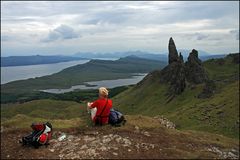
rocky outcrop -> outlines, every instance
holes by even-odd
[[[181,94],[184,90],[186,87],[186,82],[190,83],[195,84],[205,83],[208,79],[208,77],[206,71],[205,71],[201,61],[198,57],[198,51],[194,49],[192,51],[189,55],[187,62],[185,64],[181,51],[179,55],[178,54],[174,41],[171,36],[168,47],[169,53],[169,63],[165,68],[161,70],[160,75],[160,80],[161,82],[170,84],[169,91],[168,95],[174,95]]]
[[[172,40],[172,36],[169,41],[168,47],[169,53],[168,58],[170,59],[168,60],[170,65],[172,63],[174,62],[178,62],[179,59],[177,50],[173,39]]]
[[[179,54],[179,58],[180,62],[184,63],[183,57],[181,53],[181,51]]]
[[[185,76],[185,67],[183,62],[183,58],[181,54],[178,56],[178,54],[174,41],[171,36],[168,47],[169,51],[169,63],[161,72],[160,80],[161,82],[165,82],[170,84],[169,93],[169,95],[179,94],[184,91],[185,87],[186,87]]]
[[[158,115],[158,116],[153,117],[158,120],[160,124],[169,129],[176,129],[176,125],[172,122],[166,118],[162,116]]]
[[[203,66],[201,61],[198,57],[198,51],[194,49],[193,49],[191,53],[189,55],[188,60],[185,64],[186,70],[186,75],[187,81],[191,83],[198,84],[206,82],[207,79],[208,81],[208,77],[206,72]]]
[[[53,139],[50,141],[51,145],[49,149],[50,152],[54,152],[59,154],[59,159],[90,159],[88,158],[97,159],[105,159],[107,152],[107,157],[111,157],[111,159],[118,158],[122,152],[126,152],[128,154],[135,154],[135,152],[145,151],[146,152],[160,147],[159,144],[147,143],[150,141],[144,142],[140,142],[142,141],[137,140],[133,137],[126,136],[112,133],[110,134],[97,133],[93,135],[68,135],[67,138],[62,141],[58,141],[57,139]],[[143,138],[147,139],[147,137],[151,137],[150,133],[146,131],[141,131],[141,133],[139,129],[139,133],[134,132],[133,134],[140,136]]]
[[[165,67],[161,72],[161,82],[165,82],[170,84],[169,93],[170,94],[179,94],[184,91],[185,87],[186,87],[185,78],[184,64],[179,62],[174,62]]]

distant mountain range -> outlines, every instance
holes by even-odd
[[[139,51],[130,51],[126,52],[121,52],[105,53],[101,53],[83,52],[78,52],[72,56],[86,58],[90,59],[101,58],[120,58],[128,56],[136,56],[140,58],[163,61],[167,62],[168,58],[168,53],[161,53],[163,54],[158,53],[154,53]],[[226,56],[227,55],[219,54],[214,54],[214,55],[204,51],[200,50],[198,50],[200,59],[204,61],[208,59],[215,58],[222,58]],[[184,58],[185,61],[191,51],[192,50],[180,49],[179,49],[178,51],[179,53],[180,51]]]
[[[32,56],[17,56],[1,57],[1,67],[12,66],[18,66],[29,65],[46,64],[57,63],[62,62],[66,62],[75,60],[79,60],[84,59],[79,57],[63,56],[57,56],[59,55],[53,56],[46,56],[38,55],[34,55]]]
[[[130,51],[126,52],[120,52],[104,53],[100,53],[84,52],[79,52],[73,55],[73,56],[87,58],[91,59],[100,58],[121,58],[134,55],[135,56],[139,56],[137,57],[142,58],[156,60],[166,61],[167,55],[163,54],[152,53],[148,52],[138,51]]]
[[[166,53],[161,54],[159,53],[154,53],[139,51],[129,51],[127,52],[123,52],[103,53],[81,52],[79,52],[73,55],[69,56],[58,55],[50,56],[35,55],[29,56],[17,56],[1,57],[1,67],[12,66],[36,65],[39,64],[47,64],[63,62],[85,59],[105,59],[112,58],[117,59],[129,56],[137,56],[137,57],[151,60],[155,60],[165,62],[169,61],[168,60],[168,54]],[[199,50],[199,56],[202,61],[203,61],[214,58],[222,58],[226,55],[220,54],[215,54],[217,55],[210,54],[204,51]],[[179,49],[178,52],[181,52],[183,56],[184,60],[187,60],[188,54],[192,51],[183,49]]]

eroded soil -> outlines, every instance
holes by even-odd
[[[106,127],[93,127],[81,129],[55,130],[51,141],[49,147],[42,146],[38,149],[32,148],[34,147],[21,146],[18,141],[22,136],[29,134],[30,130],[18,129],[10,130],[6,130],[1,133],[1,159],[77,159],[81,158],[86,159],[93,158],[100,159],[113,158],[121,159],[125,158],[130,159],[148,159],[191,158],[230,158],[239,159],[239,145],[235,143],[228,145],[221,145],[222,138],[217,136],[217,141],[211,141],[204,137],[195,138],[198,136],[192,136],[193,133],[183,133],[174,129],[167,129],[163,128],[153,129],[141,129],[136,126],[130,130],[122,128],[120,129],[108,126]],[[63,141],[58,141],[57,138],[64,132],[67,136]]]

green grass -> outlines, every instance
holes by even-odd
[[[2,104],[1,107],[1,124],[8,127],[11,126],[24,127],[28,128],[31,123],[35,121],[38,122],[44,122],[48,121],[54,124],[55,128],[64,128],[80,126],[86,125],[87,121],[90,121],[89,115],[87,114],[86,109],[86,105],[75,102],[69,101],[63,101],[44,99],[46,100],[37,100],[28,102],[21,104]]]
[[[2,122],[2,125],[7,128],[29,128],[32,123],[37,122],[35,123],[44,122],[50,122],[54,127],[54,129],[73,128],[73,127],[75,128],[85,125],[85,124],[80,118],[64,119],[52,119],[44,118],[32,117],[20,114],[17,114],[17,115],[7,120]]]
[[[199,99],[195,97],[203,90],[203,84],[197,85],[193,88],[187,87],[185,91],[180,95],[176,96],[172,101],[168,102],[166,95],[168,85],[160,83],[158,77],[153,75],[153,78],[145,78],[144,81],[134,86],[116,88],[110,91],[111,97],[113,96],[113,107],[117,108],[125,114],[127,121],[125,126],[117,128],[109,126],[105,126],[97,128],[87,127],[93,125],[90,119],[90,115],[86,111],[86,105],[84,101],[96,99],[97,95],[97,91],[79,91],[56,96],[50,95],[41,95],[42,97],[35,96],[39,98],[52,98],[50,99],[45,99],[29,101],[21,104],[17,103],[11,104],[1,104],[1,126],[14,130],[17,128],[25,128],[29,129],[32,122],[48,122],[52,123],[54,129],[60,129],[73,128],[81,131],[97,129],[102,130],[110,130],[111,134],[122,130],[131,133],[135,130],[136,125],[142,130],[148,131],[151,135],[155,134],[160,135],[161,143],[165,153],[174,154],[178,157],[202,158],[215,157],[210,153],[202,150],[209,146],[216,146],[225,149],[233,148],[237,150],[239,147],[239,80],[235,77],[239,75],[238,64],[231,64],[231,59],[227,59],[225,65],[216,67],[217,61],[214,60],[205,62],[204,65],[211,79],[215,80],[217,85],[216,93],[212,97],[205,99]],[[177,130],[164,128],[156,119],[152,117],[157,115],[162,115],[174,122],[177,126]],[[195,150],[192,148],[185,148],[187,143],[193,145],[200,147]],[[172,147],[165,148],[165,144],[171,144]],[[81,99],[80,103],[71,101]],[[24,97],[30,97],[30,92]]]
[[[221,80],[225,79],[226,80],[233,79],[234,77],[239,75],[239,64],[233,63],[232,62],[232,58],[230,56],[226,56],[228,57],[217,59],[213,59],[205,61],[204,64],[206,70],[211,80],[212,79],[217,80]],[[220,63],[222,62],[223,64]]]
[[[80,104],[75,102],[67,101],[63,101],[51,100],[45,99],[47,100],[36,100],[28,102],[21,104],[6,104],[1,106],[1,125],[7,130],[26,129],[30,130],[30,125],[34,122],[38,123],[41,122],[50,122],[52,125],[54,130],[57,129],[69,130],[73,129],[77,131],[100,130],[111,130],[111,133],[116,133],[120,131],[128,131],[128,133],[135,131],[135,126],[139,127],[140,131],[147,131],[151,134],[160,134],[164,139],[162,143],[167,143],[171,142],[180,147],[176,147],[179,148],[185,146],[184,143],[189,143],[204,147],[210,144],[224,148],[237,148],[240,142],[235,139],[216,134],[209,133],[200,131],[186,130],[180,131],[182,130],[167,129],[162,126],[157,119],[148,116],[136,115],[125,115],[127,122],[125,126],[119,127],[112,127],[108,125],[106,126],[94,128],[88,127],[93,125],[90,119],[90,115],[86,113],[86,108],[85,104]],[[172,148],[175,154],[176,148]],[[180,149],[180,153],[186,155]],[[196,157],[195,153],[192,154]]]
[[[216,92],[212,97],[205,99],[200,99],[196,97],[203,90],[203,84],[196,85],[194,89],[187,87],[181,95],[176,96],[173,100],[168,103],[166,95],[168,87],[166,84],[160,84],[160,83],[156,76],[154,79],[146,78],[144,82],[125,91],[114,97],[114,103],[117,108],[124,113],[133,115],[138,114],[149,116],[164,115],[175,123],[179,129],[192,129],[200,131],[204,131],[221,134],[239,139],[239,80],[236,78],[239,74],[239,64],[233,64],[230,56],[224,59],[225,63],[219,67],[218,60],[210,60],[205,62],[204,65],[211,79],[215,81],[217,86]]]
[[[34,100],[47,99],[59,100],[72,101],[79,102],[79,103],[87,101],[85,100],[92,101],[97,98],[98,98],[98,90],[96,89],[92,90],[78,90],[70,92],[59,94],[48,93],[42,92],[27,93],[17,94],[19,93],[13,94],[3,94],[1,98],[1,103],[3,104],[10,103],[14,103],[18,102],[21,103],[30,101]],[[128,86],[119,86],[121,87],[117,87],[109,89],[109,96],[110,98],[114,96],[127,89],[128,89]]]
[[[205,99],[200,99],[196,97],[203,90],[203,84],[197,85],[193,88],[187,87],[185,91],[180,95],[176,96],[173,100],[168,103],[166,92],[169,86],[160,83],[157,76],[150,78],[145,78],[145,80],[137,85],[129,87],[127,90],[116,91],[113,101],[114,108],[117,108],[125,114],[132,115],[139,115],[139,114],[147,116],[163,115],[175,123],[179,129],[188,130],[205,131],[220,134],[239,139],[239,82],[238,78],[239,72],[239,64],[235,64],[231,62],[231,56],[224,59],[224,64],[219,66],[218,60],[210,60],[203,63],[211,79],[215,81],[217,87],[216,92],[212,97]],[[48,120],[69,120],[79,118],[84,121],[81,123],[88,125],[90,124],[89,117],[85,111],[85,104],[80,104],[76,102],[52,100],[41,100],[37,101],[33,101],[21,104],[6,104],[1,107],[1,112],[3,124],[11,124],[17,122],[19,114],[22,115],[33,118],[40,118]],[[91,97],[93,93],[85,93]],[[69,95],[58,99],[67,98]],[[77,95],[72,96],[77,98]]]

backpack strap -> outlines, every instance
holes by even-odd
[[[99,116],[101,117],[105,117],[106,116],[102,116],[102,114],[104,111],[108,103],[108,98],[106,102],[106,103],[102,111]],[[107,117],[108,117],[108,116],[107,115]]]
[[[108,103],[108,98],[106,102],[106,103],[100,114],[101,115],[97,115],[98,118],[100,118],[100,122],[98,123],[102,124],[102,118],[105,118],[109,116],[102,116],[103,113]]]

